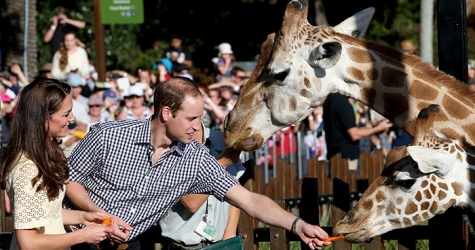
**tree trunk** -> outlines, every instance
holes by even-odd
[[[2,51],[5,60],[2,64],[4,69],[13,63],[17,63],[21,65],[25,74],[31,82],[37,72],[37,55],[36,42],[37,38],[36,33],[36,0],[1,0],[1,7],[0,11],[2,27],[1,33],[2,39]],[[27,28],[25,33],[25,20],[27,21]],[[25,34],[28,41],[25,44]],[[25,9],[26,3],[27,5],[27,9]],[[25,19],[25,14],[27,18]]]

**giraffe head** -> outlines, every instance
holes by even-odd
[[[431,218],[437,214],[444,213],[449,207],[466,204],[467,198],[464,192],[468,168],[467,159],[467,152],[459,145],[458,141],[446,137],[432,128],[433,122],[439,111],[439,105],[431,105],[421,111],[416,121],[415,137],[411,145],[398,147],[390,151],[387,158],[386,167],[381,174],[370,186],[357,203],[336,225],[334,229],[334,234],[344,234],[347,241],[354,242],[366,241],[372,237],[395,229],[409,227]]]
[[[343,59],[342,52],[344,45],[336,35],[355,38],[363,37],[374,12],[374,8],[368,8],[356,14],[334,27],[324,26],[313,26],[307,22],[308,1],[302,0],[292,0],[287,6],[280,31],[270,34],[262,45],[256,68],[248,81],[243,87],[239,98],[233,109],[226,118],[225,125],[225,144],[229,147],[247,151],[251,151],[263,146],[264,142],[281,128],[297,123],[310,114],[314,108],[321,104],[328,94],[337,90],[336,85],[345,85],[344,81],[333,76],[339,72],[333,72],[336,64]]]

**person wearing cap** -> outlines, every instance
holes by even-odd
[[[117,115],[117,120],[142,120],[147,119],[153,115],[152,110],[148,107],[144,105],[144,89],[137,85],[132,85],[127,92],[126,101],[125,99],[126,105],[121,110],[118,116]]]
[[[93,93],[89,98],[88,104],[89,108],[89,114],[88,112],[89,119],[87,125],[87,131],[89,131],[90,127],[95,124],[99,122],[103,122],[111,120],[115,120],[111,117],[111,113],[105,110],[104,108],[104,104],[103,95],[102,95],[98,93]]]
[[[171,60],[167,58],[163,58],[159,60],[153,65],[154,70],[156,70],[158,76],[156,79],[154,87],[155,88],[162,83],[167,80],[172,76],[173,72],[173,64]]]
[[[231,70],[232,70],[235,59],[233,52],[229,43],[221,43],[218,47],[219,52],[218,55],[217,69],[218,69],[217,75],[216,79],[218,82],[226,78],[230,78],[231,74]]]
[[[115,120],[118,115],[120,111],[120,101],[118,96],[116,92],[110,89],[106,89],[108,90],[103,91],[102,95],[104,102],[104,110],[109,113],[109,116],[110,120]]]
[[[189,67],[185,64],[174,64],[173,67],[173,76],[178,76],[185,77],[191,80],[194,80],[192,76],[189,71]]]

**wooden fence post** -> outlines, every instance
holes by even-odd
[[[350,188],[349,184],[338,178],[333,178],[333,197],[331,213],[332,221],[332,228],[335,228],[336,222],[342,218],[349,211],[350,207]],[[351,244],[348,244],[345,240],[341,240],[333,242],[333,249],[344,249],[351,250]]]
[[[252,249],[257,250],[258,248],[254,243],[254,228],[257,227],[257,221],[241,210],[240,215],[238,226],[238,234],[241,234],[243,238],[244,249]],[[243,164],[247,168],[243,175],[239,178],[241,184],[247,189],[252,192],[255,192],[255,183],[254,168],[255,164],[253,160],[249,160]]]
[[[302,182],[302,188],[301,186],[302,194],[301,200],[299,204],[299,215],[302,219],[308,223],[315,225],[320,225],[319,220],[320,212],[319,214],[318,191],[318,178],[304,178]],[[301,244],[301,249],[304,250],[310,249],[306,243]]]
[[[287,240],[287,231],[284,229],[277,227],[271,226],[269,227],[270,237],[270,249],[275,250],[273,249],[280,250],[288,250],[289,248],[289,244]],[[275,202],[281,206],[284,210],[286,209],[286,205],[284,200],[276,200]]]

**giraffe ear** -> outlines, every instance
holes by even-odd
[[[375,8],[371,7],[363,10],[348,18],[333,28],[338,32],[341,33],[358,38],[362,38],[365,34],[375,11]]]
[[[340,57],[342,49],[342,45],[338,42],[327,42],[321,44],[311,52],[308,62],[311,66],[326,69],[333,67],[338,61]]]
[[[456,158],[454,154],[450,154],[445,151],[440,151],[433,149],[420,146],[408,146],[407,151],[416,163],[417,162],[419,168],[421,172],[426,174],[429,173],[438,172],[445,176],[452,168],[456,162]]]

